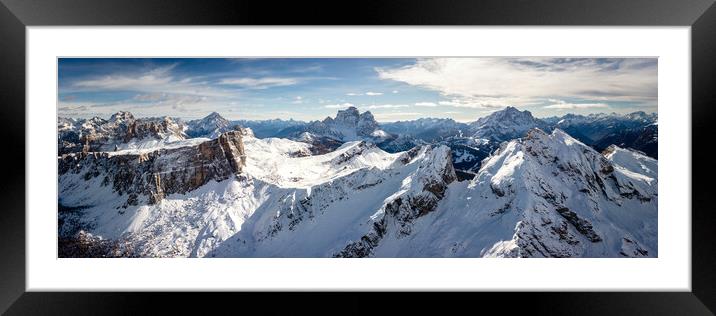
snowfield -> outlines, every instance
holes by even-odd
[[[359,169],[373,167],[383,170],[395,161],[400,154],[389,154],[372,145],[361,141],[347,142],[336,150],[323,155],[311,156],[308,144],[282,139],[275,138],[259,139],[251,137],[244,141],[247,154],[246,170],[248,174],[264,181],[281,187],[298,188],[306,188],[330,181],[349,174]]]
[[[326,154],[311,155],[310,144],[279,138],[256,138],[249,132],[244,135],[245,165],[240,172],[222,181],[211,181],[185,194],[170,194],[154,205],[143,200],[136,205],[126,205],[127,197],[119,194],[103,181],[104,175],[88,177],[89,170],[59,175],[59,204],[82,209],[80,220],[83,228],[94,235],[131,244],[137,255],[147,257],[656,257],[658,253],[657,239],[658,179],[657,161],[637,152],[612,146],[602,155],[558,129],[549,134],[534,128],[524,137],[503,143],[498,150],[485,160],[473,180],[457,182],[450,149],[445,146],[421,146],[408,151],[391,154],[366,141],[351,141]],[[108,154],[123,155],[146,153],[158,144],[134,144]],[[176,148],[199,145],[208,137],[168,141],[160,146]]]

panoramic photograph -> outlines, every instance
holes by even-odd
[[[422,57],[418,58],[57,58],[57,246],[59,258],[165,258],[169,257],[292,258],[658,258],[658,58],[504,57]]]

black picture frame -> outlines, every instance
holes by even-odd
[[[412,294],[387,309],[427,311],[438,307],[444,312],[472,307],[476,311],[486,304],[493,305],[502,300],[513,311],[528,313],[604,315],[712,315],[716,308],[716,246],[716,218],[708,192],[714,175],[710,153],[716,91],[713,81],[716,75],[716,7],[713,0],[641,0],[471,1],[467,0],[447,1],[433,0],[347,3],[339,2],[296,1],[283,3],[268,1],[236,1],[25,0],[0,0],[0,124],[4,159],[0,180],[0,309],[9,315],[40,314],[121,314],[147,312],[151,310],[188,313],[193,309],[207,313],[212,309],[222,310],[234,302],[260,300],[257,293],[223,293],[227,298],[216,299],[216,293],[51,293],[25,292],[25,170],[33,167],[25,164],[26,138],[25,96],[26,26],[95,25],[554,25],[560,26],[595,25],[691,26],[692,143],[691,158],[692,200],[684,202],[685,210],[662,210],[667,211],[687,211],[690,204],[692,223],[692,291],[675,293],[648,292],[644,293],[476,293],[467,298],[444,294]],[[387,300],[368,293],[334,293],[320,299],[342,307],[340,313],[374,310],[373,302]],[[314,293],[293,293],[285,296],[281,303],[271,305],[269,310],[314,308]],[[185,304],[189,300],[196,302],[224,302],[219,304]],[[661,183],[666,186],[686,184]]]

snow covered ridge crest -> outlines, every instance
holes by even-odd
[[[536,257],[653,257],[657,255],[657,225],[658,193],[656,160],[635,152],[613,146],[606,157],[556,128],[551,135],[534,128],[526,137],[503,144],[496,153],[485,161],[477,176],[470,184],[469,195],[483,197],[484,207],[491,215],[513,220],[512,240],[502,240],[483,252],[481,256]]]
[[[385,200],[385,204],[379,212],[380,216],[372,218],[372,229],[358,240],[350,242],[339,252],[332,255],[336,257],[367,257],[374,255],[374,249],[380,245],[381,239],[390,234],[392,238],[398,239],[405,238],[411,235],[414,223],[421,217],[436,210],[438,204],[444,197],[449,185],[457,179],[455,171],[451,161],[451,154],[448,146],[441,146],[434,148],[430,146],[425,146],[421,148],[416,148],[402,155],[398,162],[406,165],[412,163],[419,164],[416,171],[412,173],[404,180],[400,191]]]
[[[342,173],[308,187],[274,189],[272,195],[248,217],[237,234],[206,254],[206,256],[229,257],[366,257],[374,255],[374,250],[384,238],[403,238],[411,235],[413,225],[422,217],[434,211],[450,185],[456,178],[450,159],[450,149],[445,146],[426,146],[397,154],[387,154],[370,143],[356,142],[338,149],[338,154],[327,154],[314,159],[326,162],[336,169],[354,169],[348,173]],[[364,155],[377,156],[365,160]]]

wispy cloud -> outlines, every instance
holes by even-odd
[[[535,103],[535,101],[517,97],[506,97],[502,98],[498,97],[466,97],[464,98],[455,98],[449,101],[439,101],[438,104],[445,106],[459,107],[464,108],[489,109],[493,109],[505,107],[511,105],[531,105]]]
[[[133,75],[122,74],[114,75],[108,75],[90,79],[78,81],[74,83],[74,87],[97,89],[115,90],[126,89],[133,89],[139,87],[148,87],[165,86],[174,80],[170,74],[171,70],[176,67],[177,64],[172,64],[167,66],[155,68],[139,74]]]
[[[249,89],[266,89],[274,87],[287,86],[294,85],[299,83],[299,79],[295,78],[267,77],[262,78],[225,78],[220,80],[219,83],[225,85],[234,85]]]
[[[437,107],[438,105],[437,103],[431,102],[418,102],[414,104],[415,106],[424,107]]]
[[[364,106],[361,108],[372,109],[370,110],[377,109],[381,109],[400,108],[406,108],[410,106],[406,104],[382,104],[380,105],[374,105]]]
[[[324,105],[323,107],[329,109],[341,109],[349,107],[354,106],[354,104],[345,102],[347,103],[337,104]]]
[[[602,103],[568,103],[564,101],[558,100],[552,100],[558,103],[551,104],[544,107],[546,109],[558,109],[562,110],[567,109],[586,109],[605,108],[609,108],[608,104]]]
[[[218,89],[205,81],[200,80],[196,77],[186,76],[176,76],[171,72],[176,68],[177,63],[170,65],[152,68],[132,73],[118,73],[85,78],[71,82],[61,89],[66,93],[79,92],[98,92],[131,91],[151,94],[164,93],[168,94],[225,97],[236,94],[229,91]]]
[[[650,103],[655,103],[657,95],[656,59],[602,59],[580,58],[575,59],[561,58],[426,58],[408,66],[393,68],[375,68],[380,79],[398,81],[436,91],[449,98],[459,100],[450,105],[466,107],[481,107],[515,105],[520,106],[511,102],[520,101],[532,102],[551,96],[580,99],[593,99],[603,97],[610,101],[620,101]]]
[[[347,96],[363,96],[361,95],[370,96],[379,96],[384,94],[380,92],[376,92],[368,91],[369,92],[361,93],[356,93],[352,92],[350,93],[346,93]],[[393,92],[396,93],[398,92]]]

